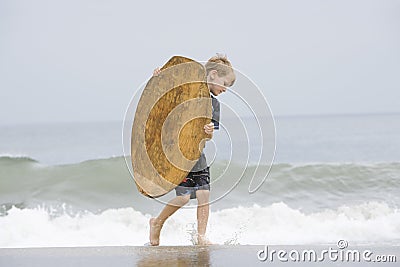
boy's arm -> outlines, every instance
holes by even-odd
[[[158,76],[160,73],[161,72],[160,67],[156,67],[158,68],[154,69],[153,74],[153,76]]]
[[[206,134],[210,134],[211,136],[211,138],[214,130],[214,124],[212,121],[211,123],[204,125],[204,129]]]

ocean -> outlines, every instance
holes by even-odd
[[[211,212],[207,234],[213,243],[228,245],[291,245],[335,243],[339,240],[346,240],[349,244],[368,245],[400,245],[400,114],[380,114],[376,115],[348,115],[281,117],[275,117],[276,135],[276,150],[268,153],[273,156],[272,167],[269,161],[257,161],[257,154],[263,144],[257,139],[231,141],[222,131],[214,133],[214,140],[206,146],[207,156],[211,163]],[[148,241],[148,219],[158,214],[166,201],[174,196],[173,192],[157,200],[147,198],[139,194],[129,170],[129,155],[124,152],[124,124],[120,122],[83,122],[15,125],[0,125],[0,248],[38,247],[99,246],[140,246]],[[196,201],[192,199],[189,204],[171,217],[166,223],[161,234],[161,245],[190,245],[196,226]],[[257,191],[250,193],[248,188],[252,178],[260,182],[267,173],[267,178]],[[233,152],[250,160],[244,161],[231,160]],[[248,132],[255,132],[252,125],[246,125]],[[265,147],[271,151],[271,144]],[[229,118],[224,123],[229,126]]]

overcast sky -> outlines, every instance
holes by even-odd
[[[206,60],[217,52],[226,53],[235,67],[252,79],[264,93],[275,115],[305,115],[400,112],[400,1],[388,0],[280,1],[193,1],[49,0],[0,0],[0,124],[76,121],[122,120],[129,101],[137,88],[149,78],[154,68],[165,63],[172,55],[183,55],[200,61]],[[246,95],[246,88],[235,88],[236,92]]]

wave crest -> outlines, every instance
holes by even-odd
[[[338,208],[307,214],[298,209],[291,208],[286,204],[282,202],[266,206],[238,207],[212,212],[210,216],[208,235],[211,241],[220,244],[263,245],[268,244],[285,245],[304,244],[321,244],[334,243],[341,239],[345,239],[351,244],[375,244],[390,243],[394,245],[400,245],[400,211],[383,202],[368,202],[357,205],[345,205]],[[14,207],[8,211],[8,216],[0,217],[0,247],[55,247],[78,246],[140,246],[148,241],[148,223],[150,215],[139,212],[132,208],[109,209],[98,214],[89,212],[73,215],[66,213],[53,217],[50,211],[41,208],[29,209],[21,209]],[[196,210],[180,210],[165,223],[161,238],[161,245],[191,245],[191,234],[196,221]]]

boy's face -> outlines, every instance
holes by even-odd
[[[223,76],[219,76],[217,71],[211,71],[209,75],[208,83],[209,89],[214,96],[217,96],[222,93],[226,91],[228,87],[232,85],[234,81],[234,77],[232,73],[227,74],[229,75]]]

